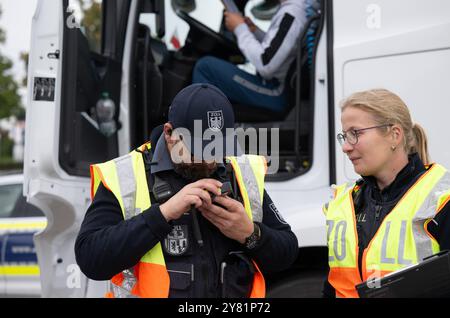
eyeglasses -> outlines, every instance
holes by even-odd
[[[392,124],[386,124],[382,125],[375,126],[359,129],[353,129],[349,131],[337,134],[337,139],[342,147],[346,141],[351,145],[356,145],[358,142],[358,138],[360,134],[361,131],[369,130],[372,129],[386,127],[390,127],[394,125]]]

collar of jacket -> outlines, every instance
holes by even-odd
[[[166,145],[164,138],[164,134],[161,134],[156,144],[153,155],[151,165],[151,174],[152,174],[163,171],[174,170],[174,167],[168,151]]]
[[[397,175],[393,182],[387,187],[380,191],[377,184],[376,179],[372,176],[362,176],[364,186],[367,186],[370,193],[371,198],[377,201],[383,201],[385,202],[395,200],[398,196],[403,194],[418,177],[424,173],[426,169],[419,156],[417,153],[415,153],[408,156],[408,163]]]

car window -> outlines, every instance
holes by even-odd
[[[20,195],[17,200],[14,208],[10,216],[13,218],[16,217],[39,217],[44,216],[44,214],[40,209],[33,205],[26,202],[26,198],[22,195]]]
[[[13,211],[17,201],[22,195],[22,184],[11,184],[9,185],[0,185],[0,218],[10,217]]]
[[[193,10],[187,12],[190,16],[211,29],[216,32],[220,31],[224,7],[220,0],[212,0],[208,1],[198,1]],[[162,39],[170,50],[175,49],[172,41],[174,37],[178,40],[181,46],[184,46],[189,29],[189,25],[176,15],[173,5],[173,0],[165,0],[165,23],[166,35]],[[245,15],[251,18],[254,23],[263,31],[267,31],[271,21],[265,21],[257,19],[253,16],[250,10],[254,5],[258,4],[258,0],[250,0],[245,9]],[[142,13],[139,18],[139,23],[149,26],[153,38],[156,38],[155,13]]]
[[[7,185],[0,185],[0,218],[30,217],[38,217],[45,216],[43,212],[40,209],[33,205],[28,203],[22,193],[23,191],[22,184],[9,184]]]

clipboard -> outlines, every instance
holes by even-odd
[[[450,251],[445,250],[424,259],[421,263],[406,267],[383,277],[367,281],[360,284],[356,285],[357,292],[361,298],[405,298],[412,297],[423,298],[450,297]]]

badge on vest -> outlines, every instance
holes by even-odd
[[[188,249],[189,244],[188,235],[188,225],[174,225],[172,230],[167,236],[164,240],[164,246],[165,250],[168,254],[176,256],[184,254]]]

